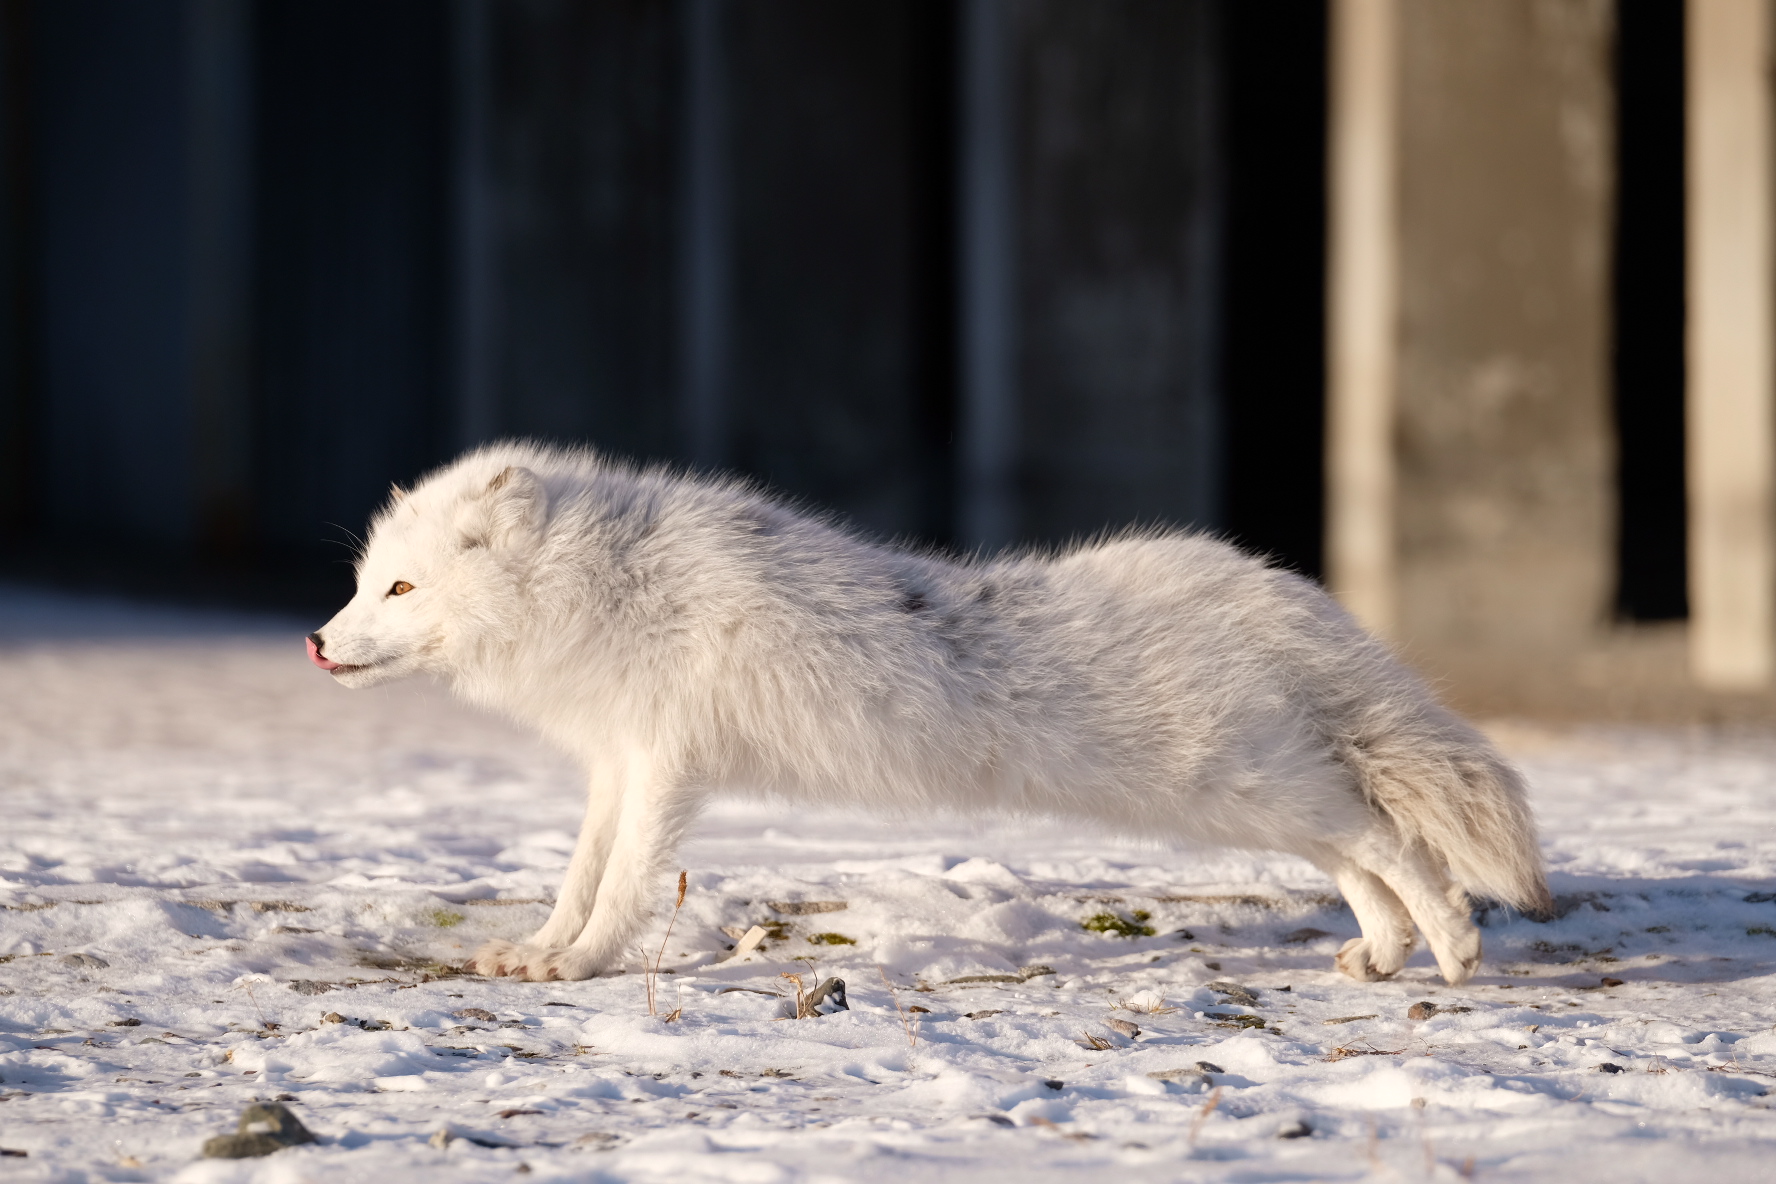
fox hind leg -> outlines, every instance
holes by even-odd
[[[1335,964],[1342,973],[1360,981],[1376,981],[1392,977],[1400,971],[1415,944],[1414,922],[1406,906],[1382,878],[1348,861],[1338,861],[1327,867],[1356,917],[1363,935],[1346,942],[1335,957]]]

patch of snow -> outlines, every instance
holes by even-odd
[[[1443,1179],[1609,1181],[1760,1178],[1776,1145],[1768,1088],[1776,1077],[1776,740],[1660,731],[1500,732],[1530,773],[1564,915],[1545,925],[1486,910],[1487,965],[1466,988],[1446,989],[1422,951],[1395,982],[1359,985],[1332,972],[1331,953],[1357,928],[1325,879],[1300,861],[1249,851],[1179,851],[1059,824],[795,813],[748,802],[716,805],[682,853],[691,888],[664,955],[660,997],[677,1021],[647,1015],[639,952],[625,973],[583,983],[526,984],[458,977],[450,969],[486,937],[523,937],[543,921],[580,818],[580,775],[558,755],[422,683],[351,694],[331,685],[303,659],[301,626],[0,588],[0,1147],[29,1152],[6,1169],[24,1179],[469,1181],[513,1174],[630,1181],[1174,1180]],[[199,1161],[197,1150],[254,1099],[282,1098],[322,1140],[257,1161]],[[806,1021],[771,1019],[792,989],[782,973],[845,979],[851,1010]],[[1156,936],[1131,938],[1081,928],[1093,913],[1142,910]],[[759,924],[778,936],[729,963],[730,932]],[[781,913],[768,902],[842,902],[845,909]],[[1247,987],[1245,1004],[1210,983]]]

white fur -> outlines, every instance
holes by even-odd
[[[656,881],[708,792],[749,789],[797,801],[914,810],[941,808],[1069,817],[1142,836],[1291,851],[1334,876],[1363,928],[1338,956],[1339,968],[1363,980],[1397,973],[1421,928],[1449,982],[1461,983],[1477,968],[1481,946],[1461,884],[1529,910],[1549,904],[1531,818],[1517,773],[1316,586],[1205,536],[1148,531],[1047,554],[960,561],[870,543],[735,484],[634,469],[585,453],[511,442],[474,451],[396,499],[373,522],[354,598],[319,634],[337,680],[350,687],[429,670],[466,697],[529,724],[585,762],[591,782],[587,818],[551,918],[527,944],[491,943],[475,955],[474,969],[533,979],[590,977],[622,960],[664,892]]]

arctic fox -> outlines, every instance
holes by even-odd
[[[590,978],[623,959],[659,897],[656,880],[708,793],[728,788],[901,811],[935,808],[1058,816],[1144,836],[1283,851],[1305,857],[1337,881],[1363,931],[1335,956],[1339,970],[1365,981],[1399,972],[1420,928],[1451,985],[1473,975],[1482,951],[1463,886],[1533,912],[1550,905],[1532,819],[1518,773],[1314,584],[1203,535],[1150,530],[1046,553],[961,560],[880,545],[775,502],[743,484],[621,465],[592,453],[508,442],[474,451],[392,499],[373,521],[352,601],[308,641],[311,660],[349,688],[430,671],[467,698],[527,723],[583,761],[591,781],[585,821],[550,918],[528,942],[483,945],[470,969],[532,980]]]

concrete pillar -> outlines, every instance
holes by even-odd
[[[1335,18],[1334,81],[1329,539],[1333,583],[1357,613],[1442,674],[1478,664],[1525,669],[1584,647],[1607,625],[1614,581],[1612,447],[1608,376],[1609,260],[1612,186],[1611,7],[1607,0],[1339,0]]]
[[[1772,16],[1769,0],[1690,0],[1688,7],[1688,458],[1692,673],[1701,685],[1725,691],[1768,688],[1776,661],[1776,508],[1776,433],[1771,334],[1776,324],[1776,301],[1773,297],[1770,56]]]
[[[1399,0],[1334,0],[1331,24],[1327,357],[1329,394],[1327,425],[1327,583],[1362,622],[1385,637],[1398,626],[1395,515],[1394,410],[1398,341],[1397,117]]]

